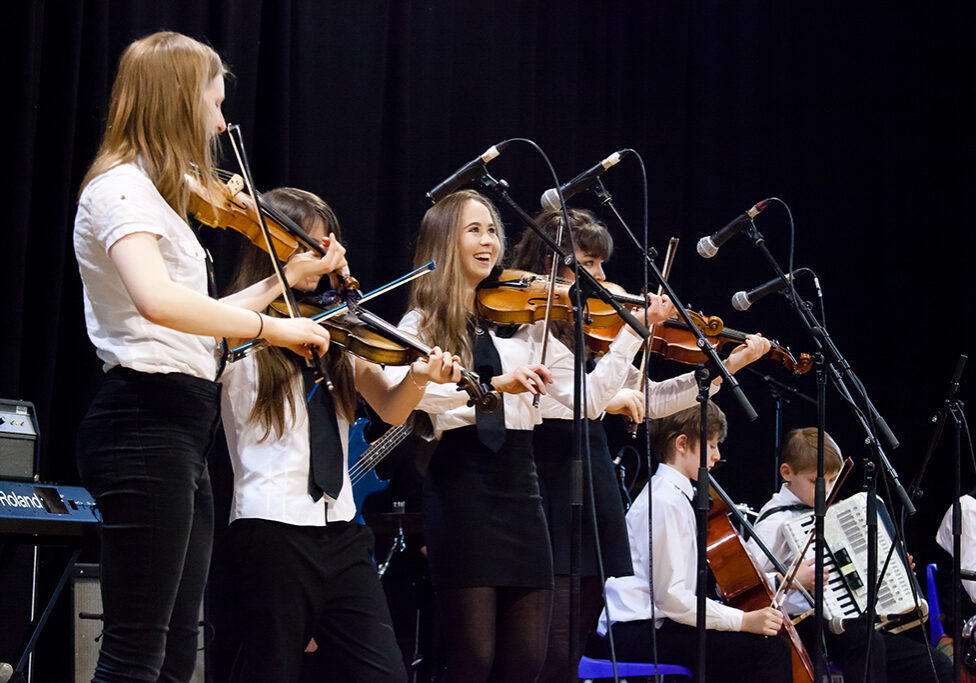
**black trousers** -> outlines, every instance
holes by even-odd
[[[243,643],[231,679],[238,682],[297,683],[308,658],[325,665],[328,671],[316,671],[316,680],[348,681],[404,682],[406,674],[385,598],[372,557],[373,537],[369,528],[349,522],[335,522],[322,527],[305,527],[258,519],[238,519],[229,526],[228,543],[236,565],[238,589],[237,614]],[[313,636],[320,650],[311,659],[302,654]]]
[[[94,682],[151,681],[183,683],[191,678],[196,659],[199,615],[209,567],[213,527],[213,504],[205,457],[219,416],[219,384],[182,374],[149,374],[115,367],[106,376],[90,410],[79,427],[77,459],[82,481],[97,501],[103,520],[101,528],[101,587],[105,625]]]
[[[944,654],[929,647],[924,633],[920,634],[916,628],[904,633],[894,634],[873,630],[871,634],[871,669],[867,683],[899,683],[906,680],[915,683],[949,683],[952,679],[952,663]],[[867,654],[868,633],[862,624],[839,634],[825,632],[825,645],[829,660],[842,670],[845,682],[860,683],[865,680],[864,671]],[[797,631],[812,658],[815,646],[813,617],[809,617],[797,625]],[[927,651],[932,653],[931,664]]]
[[[709,630],[706,635],[706,677],[709,682],[780,683],[792,680],[792,660],[788,642],[782,636],[768,637],[752,633]],[[666,619],[656,633],[659,662],[663,664],[678,664],[695,671],[697,662],[697,628]],[[617,660],[622,661],[648,662],[652,660],[652,646],[651,635],[654,627],[651,619],[631,622],[617,622],[612,626]],[[591,638],[586,653],[592,657],[610,659],[610,650],[607,638]]]

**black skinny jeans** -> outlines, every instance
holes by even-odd
[[[109,372],[79,429],[77,458],[82,481],[95,498],[103,519],[101,530],[101,587],[105,625],[94,683],[118,681],[158,681],[168,683],[185,683],[192,675],[196,657],[199,614],[209,567],[214,522],[213,503],[205,457],[219,416],[220,384],[181,374],[150,374],[117,367]]]

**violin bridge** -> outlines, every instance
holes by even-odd
[[[239,174],[233,174],[226,183],[227,188],[232,196],[237,194],[244,189],[244,180]]]

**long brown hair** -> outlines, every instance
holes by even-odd
[[[559,246],[568,252],[572,250],[572,243],[583,253],[608,261],[613,253],[613,240],[604,223],[588,210],[567,208],[572,232],[572,242],[567,230],[563,231]],[[517,245],[513,249],[513,257],[512,268],[550,276],[552,251],[534,230],[526,229]],[[563,214],[561,210],[545,210],[535,218],[541,230],[555,241]],[[552,334],[571,350],[575,348],[573,325],[562,321],[553,321],[551,325]]]
[[[95,177],[120,164],[141,160],[150,178],[166,202],[182,217],[190,194],[184,175],[196,171],[207,185],[213,183],[215,163],[215,143],[212,131],[207,129],[207,119],[202,90],[215,78],[227,74],[227,68],[212,48],[184,35],[173,32],[158,32],[133,42],[122,54],[112,92],[105,132],[99,149],[81,184],[81,191]]]
[[[256,354],[258,377],[257,398],[248,419],[265,430],[259,441],[263,441],[273,435],[282,435],[289,424],[294,424],[296,391],[301,385],[301,368],[304,360],[286,349],[271,346]],[[338,220],[330,206],[315,194],[299,189],[286,187],[273,190],[261,195],[266,203],[279,210],[309,232],[317,219],[323,220],[327,233],[341,242],[341,232]],[[337,409],[349,422],[354,417],[356,394],[352,365],[343,350],[331,344],[326,359],[326,367],[335,386],[333,397]],[[246,242],[231,287],[232,292],[238,291],[274,273],[269,254]]]
[[[429,209],[422,219],[415,252],[414,266],[418,267],[432,260],[436,261],[437,267],[431,274],[413,281],[409,299],[410,308],[419,310],[422,316],[418,334],[429,345],[438,345],[460,356],[464,365],[470,366],[472,359],[471,339],[467,328],[472,314],[465,308],[465,292],[466,284],[462,275],[458,249],[462,210],[466,203],[473,200],[484,205],[490,213],[500,244],[496,265],[502,261],[505,249],[504,228],[497,210],[488,198],[473,190],[463,190],[449,195]]]

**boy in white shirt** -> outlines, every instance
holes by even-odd
[[[795,557],[784,535],[783,524],[792,517],[812,510],[815,500],[818,430],[814,427],[792,430],[785,439],[780,459],[780,474],[784,482],[781,488],[761,509],[755,527],[756,533],[783,564],[790,566]],[[888,681],[950,681],[952,676],[951,662],[940,652],[932,652],[937,677],[933,677],[933,670],[926,652],[928,648],[924,638],[873,630],[870,650],[871,668],[867,681],[871,683],[884,683]],[[846,680],[864,681],[865,655],[868,651],[866,631],[863,625],[857,625],[837,635],[824,628],[825,643],[830,660],[840,667]],[[842,467],[842,458],[836,442],[825,432],[824,437],[824,470],[828,496]],[[798,591],[790,590],[783,606],[792,618],[807,612],[813,607]],[[807,559],[801,566],[795,580],[812,593],[815,581],[813,559]],[[814,619],[808,618],[796,624],[797,631],[811,654],[814,648]],[[765,556],[754,553],[763,568],[772,571],[772,565]]]
[[[653,523],[653,582],[654,612],[652,617],[648,572],[648,488],[644,487],[627,514],[627,524],[635,575],[609,579],[606,585],[606,606],[597,629],[601,637],[612,627],[617,657],[625,661],[651,661],[651,629],[655,627],[659,660],[694,669],[697,663],[696,526],[692,480],[696,478],[699,465],[700,406],[696,406],[658,420],[653,435],[654,452],[661,463],[651,480]],[[785,638],[773,637],[782,630],[784,616],[779,610],[768,608],[745,612],[710,599],[706,604],[706,664],[708,681],[779,682],[792,680],[791,654]],[[719,460],[719,444],[727,434],[726,415],[710,400],[707,419],[709,468]],[[591,641],[588,655],[608,658],[609,644],[604,636]]]

